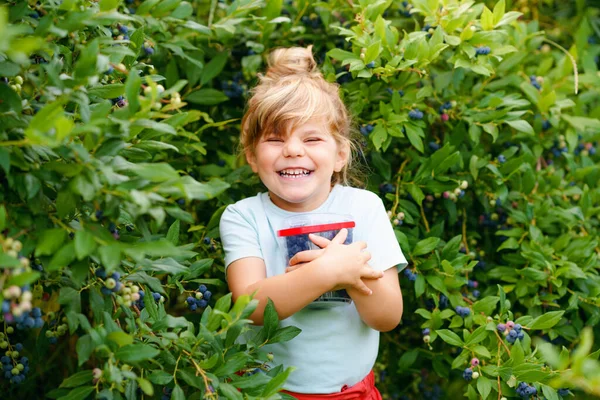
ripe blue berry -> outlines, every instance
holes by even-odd
[[[373,61],[369,62],[366,66],[367,68],[371,68],[371,69],[375,67],[375,63],[376,62]]]
[[[187,305],[195,304],[195,300],[196,300],[194,297],[190,296],[188,298],[187,296],[186,302],[189,304]]]
[[[415,110],[411,110],[408,115],[409,117],[410,118],[414,120],[419,120],[423,118],[423,112],[417,109],[413,109]]]
[[[212,293],[210,291],[206,290],[203,294],[203,299],[206,299],[204,300],[209,301],[211,299]]]
[[[472,293],[475,298],[477,298],[481,295],[480,294],[479,290],[474,290]]]
[[[152,47],[148,47],[144,46],[142,48],[146,55],[150,55],[154,54],[154,49]]]
[[[470,368],[466,368],[463,372],[463,379],[468,382],[472,380],[472,376],[473,372]]]
[[[431,143],[430,141],[428,145],[431,150],[436,151],[440,148],[440,145],[437,143],[432,141]]]
[[[201,284],[198,289],[198,291],[199,291],[204,294],[204,292],[208,291],[207,290],[207,287],[205,285]]]
[[[562,388],[558,390],[558,395],[561,396],[568,396],[570,392],[569,393],[569,389],[563,388]]]
[[[506,329],[506,325],[501,323],[500,322],[497,326],[497,330],[500,332],[504,332]]]
[[[160,293],[156,292],[153,292],[152,295],[154,300],[158,302],[159,301],[161,296]]]
[[[196,303],[198,307],[202,308],[206,308],[208,305],[208,301],[204,299],[200,299],[202,300],[196,300]]]
[[[506,162],[506,157],[503,155],[499,155],[497,159],[498,159],[498,162],[502,163]]]
[[[211,241],[210,237],[206,237],[203,239],[203,243],[206,245],[208,245],[212,242]]]
[[[425,336],[430,334],[430,330],[429,328],[425,328],[424,330],[423,328],[422,335]]]

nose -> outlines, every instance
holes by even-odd
[[[291,137],[287,139],[284,144],[283,149],[283,155],[286,157],[296,157],[303,156],[305,151],[302,141],[296,138]]]

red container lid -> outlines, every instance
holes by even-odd
[[[355,228],[355,221],[346,221],[344,222],[332,223],[316,225],[304,226],[285,229],[278,231],[278,236],[282,237],[289,236],[304,234],[321,232],[333,230],[339,230],[343,228]]]

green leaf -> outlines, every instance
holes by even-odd
[[[91,382],[93,378],[93,372],[90,370],[86,370],[75,373],[71,376],[63,381],[60,385],[60,387],[69,388],[80,386],[88,382]]]
[[[494,27],[494,16],[492,12],[485,5],[481,17],[481,27],[485,30],[492,30]]]
[[[436,237],[431,237],[420,241],[416,244],[412,252],[412,255],[415,256],[423,255],[429,253],[435,249],[440,242],[440,238]]]
[[[221,73],[228,59],[228,52],[223,52],[218,54],[214,57],[205,66],[202,72],[201,79],[201,84],[203,85]]]
[[[76,346],[78,365],[81,366],[88,360],[94,350],[94,345],[92,339],[90,335],[82,335],[78,340]]]
[[[487,399],[492,389],[492,381],[486,377],[482,375],[477,379],[477,389],[478,391],[481,395],[483,400]]]
[[[148,380],[141,378],[137,378],[137,381],[140,388],[146,395],[151,396],[154,394],[154,390],[152,385]]]
[[[238,400],[242,400],[243,398],[242,394],[237,390],[237,388],[230,384],[226,383],[220,383],[218,390],[224,397],[225,399]]]
[[[10,162],[11,156],[7,149],[3,148],[5,147],[0,147],[0,167],[2,167],[6,174],[7,176],[10,172]]]
[[[76,256],[80,260],[89,255],[94,251],[96,247],[96,243],[93,236],[90,232],[84,230],[80,230],[75,233],[75,238],[74,243]]]
[[[120,83],[116,83],[112,84],[108,84],[88,89],[88,96],[96,96],[105,99],[113,99],[119,97],[125,93],[125,85]]]
[[[179,241],[180,227],[180,222],[179,220],[175,220],[175,221],[170,227],[167,234],[167,240],[168,240],[175,245],[177,245]]]
[[[533,128],[527,121],[523,120],[516,120],[514,121],[504,121],[504,122],[520,132],[523,132],[532,135],[536,134],[535,133]]]
[[[205,88],[193,92],[186,96],[185,99],[188,102],[201,105],[214,105],[219,104],[230,99],[224,94],[224,93],[215,89],[209,88]]]
[[[301,329],[293,326],[287,326],[276,330],[274,334],[270,337],[269,342],[270,344],[289,341],[301,333]]]
[[[20,114],[22,111],[21,99],[17,93],[11,89],[9,85],[2,83],[0,86],[0,99],[3,99],[0,102],[0,112],[7,112],[12,111],[18,114]]]
[[[263,398],[267,398],[278,392],[283,386],[283,385],[289,376],[289,374],[295,369],[291,367],[286,369],[280,373],[269,382],[265,387],[262,394]]]
[[[164,163],[142,163],[138,164],[135,164],[131,166],[130,170],[142,178],[147,179],[153,182],[163,182],[169,180],[175,180],[179,178],[179,174],[171,165]]]
[[[505,0],[499,0],[495,5],[493,11],[493,17],[494,25],[495,25],[500,22],[505,13]]]
[[[521,340],[516,340],[512,346],[511,353],[511,360],[513,361],[513,365],[517,366],[521,365],[524,359],[524,352],[521,344]]]
[[[158,385],[166,385],[172,381],[173,379],[173,375],[161,370],[154,370],[148,377],[149,381]]]
[[[456,346],[463,347],[464,345],[463,341],[460,338],[457,334],[450,330],[444,329],[440,330],[436,330],[435,332],[439,335],[442,340],[451,345]]]
[[[408,191],[411,195],[416,203],[419,205],[421,205],[425,197],[424,193],[423,192],[420,187],[416,185],[411,183],[406,186]]]
[[[59,297],[58,300],[59,304],[66,305],[68,310],[74,311],[77,313],[81,313],[81,299],[80,292],[70,287],[65,286],[60,289]]]
[[[182,389],[179,385],[175,385],[171,394],[171,400],[185,400],[185,394]]]
[[[115,356],[118,359],[124,362],[136,362],[151,359],[157,356],[161,352],[154,347],[150,345],[142,344],[132,344],[122,347],[116,351]]]
[[[121,250],[119,244],[111,244],[107,246],[101,246],[98,251],[101,260],[108,274],[119,266],[121,261]]]
[[[52,258],[47,268],[48,271],[54,271],[59,269],[63,267],[67,267],[75,258],[75,246],[73,242],[70,242],[59,250]]]
[[[120,347],[121,347],[132,344],[133,342],[133,337],[130,335],[122,331],[116,331],[111,332],[107,335],[107,339],[112,341],[116,343]]]
[[[65,239],[67,235],[66,231],[57,227],[56,229],[52,229],[43,231],[38,241],[35,254],[36,256],[45,255],[51,255],[55,253],[61,246]]]
[[[530,329],[541,330],[550,329],[558,323],[562,317],[565,311],[552,311],[554,312],[549,312],[538,317],[533,320],[529,326]]]
[[[87,398],[93,391],[94,393],[95,387],[93,386],[87,386],[83,387],[80,387],[72,390],[68,395],[60,397],[58,400],[83,400]]]

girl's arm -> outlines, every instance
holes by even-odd
[[[344,287],[355,303],[362,320],[373,329],[383,332],[393,330],[399,323],[403,313],[403,301],[398,276],[397,269],[393,267],[385,271],[382,279],[372,280],[364,280],[364,284],[370,289],[371,294],[364,290],[358,290],[353,287]],[[291,266],[286,270],[292,273],[301,270],[307,266],[319,261],[323,250],[310,250],[299,253],[289,261]],[[311,240],[318,246],[325,249],[331,245],[330,241],[323,237],[311,235]],[[343,260],[337,260],[336,264],[343,265]]]
[[[357,242],[350,245],[343,245],[348,231],[344,229],[329,243],[326,249],[316,250],[318,255],[313,262],[307,263],[302,267],[288,273],[266,278],[266,269],[263,259],[256,257],[249,257],[236,260],[229,265],[227,272],[229,287],[235,300],[239,295],[256,293],[254,298],[259,300],[259,305],[250,317],[256,325],[262,325],[264,309],[268,298],[272,299],[280,319],[287,318],[303,308],[324,293],[338,287],[353,287],[356,293],[361,293],[366,297],[371,296],[371,290],[365,284],[363,280],[376,280],[383,277],[383,272],[371,269],[366,262],[370,259],[370,253],[363,251],[367,245],[363,242]]]

